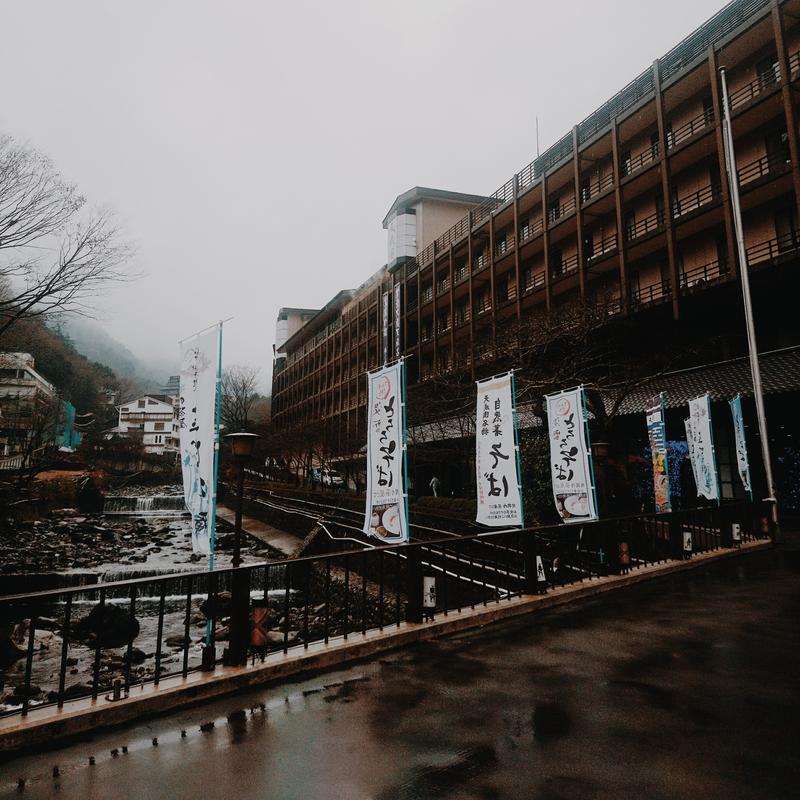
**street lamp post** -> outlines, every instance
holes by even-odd
[[[229,646],[224,661],[229,666],[240,665],[246,663],[250,633],[249,624],[250,588],[249,573],[245,570],[241,570],[241,544],[244,479],[245,467],[252,454],[255,443],[260,437],[255,434],[243,432],[225,435],[231,446],[233,455],[237,465],[237,496],[235,512],[235,531],[231,596],[230,633]]]

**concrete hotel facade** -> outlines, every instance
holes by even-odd
[[[410,388],[439,374],[459,373],[471,378],[492,374],[494,344],[511,321],[554,310],[567,297],[604,300],[614,314],[681,320],[692,306],[713,307],[720,291],[737,303],[738,262],[722,145],[720,66],[726,66],[742,202],[747,259],[755,280],[769,287],[773,277],[796,267],[799,253],[800,152],[797,92],[800,87],[800,0],[734,0],[488,197],[474,196],[416,188],[398,197],[383,223],[386,228],[397,217],[401,226],[391,234],[405,241],[389,243],[397,257],[377,271],[359,289],[342,291],[283,342],[273,375],[273,424],[277,430],[289,430],[322,420],[333,422],[343,439],[365,435],[366,372],[384,361],[384,313],[398,290],[401,298],[400,353],[409,356],[407,378]],[[787,346],[785,324],[771,346]],[[393,329],[393,306],[385,325]],[[390,334],[390,357],[395,353],[394,337]]]

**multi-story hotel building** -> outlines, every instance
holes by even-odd
[[[365,434],[366,371],[397,355],[408,355],[407,380],[410,387],[446,372],[479,378],[493,373],[495,344],[511,321],[554,311],[567,297],[604,298],[612,313],[641,318],[643,325],[698,317],[697,309],[716,309],[726,302],[739,328],[736,348],[718,354],[718,359],[743,353],[736,241],[723,152],[720,67],[726,67],[748,262],[758,297],[795,292],[799,254],[800,151],[797,100],[800,89],[800,1],[734,0],[489,196],[474,196],[417,188],[398,196],[383,223],[389,231],[390,260],[357,289],[341,291],[285,341],[273,375],[273,426],[282,431],[326,419],[347,437]],[[763,349],[800,343],[798,319],[783,315],[760,343]]]

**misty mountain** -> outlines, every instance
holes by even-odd
[[[60,329],[72,342],[77,351],[91,360],[107,366],[121,376],[138,380],[147,386],[148,390],[153,390],[164,384],[173,369],[173,365],[162,363],[148,363],[139,358],[124,345],[109,334],[97,322],[80,317],[70,316],[62,319],[59,325]]]

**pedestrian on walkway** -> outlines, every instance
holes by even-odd
[[[434,496],[438,497],[441,490],[441,481],[435,474],[431,480],[429,484]]]

